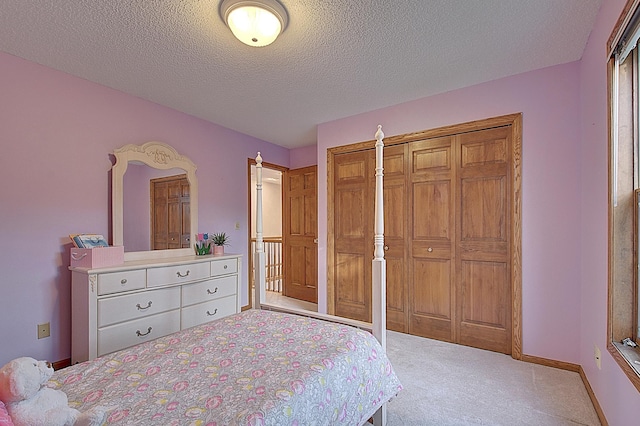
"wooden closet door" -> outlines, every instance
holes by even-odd
[[[452,137],[445,137],[409,143],[410,171],[410,255],[408,289],[410,302],[409,323],[409,334],[449,341],[454,341],[453,326],[454,307],[456,302],[453,287],[455,276],[455,184],[455,171],[454,167],[455,147]]]
[[[406,182],[409,170],[408,151],[408,144],[384,147],[384,233],[386,268],[387,329],[407,333],[409,329],[408,322],[408,313],[409,297],[406,284],[407,280],[408,241],[407,236],[408,231],[407,216],[408,207],[407,186]],[[362,209],[367,210],[367,206],[373,206],[374,198],[368,200]],[[375,190],[375,179],[369,182],[372,189],[371,193],[372,197]],[[373,239],[370,239],[369,249],[373,257]]]
[[[385,256],[387,263],[387,325],[389,329],[509,354],[518,360],[521,355],[521,172],[521,119],[518,114],[422,132],[387,138],[384,150]],[[365,144],[355,144],[352,152],[338,151],[332,156],[330,172],[333,179],[333,219],[329,226],[334,245],[328,261],[332,279],[328,283],[334,304],[332,313],[370,322],[370,274],[373,244],[373,225],[374,151]]]
[[[335,155],[334,162],[334,248],[335,315],[368,322],[371,322],[371,261],[373,254],[373,246],[368,244],[372,239],[373,219],[372,208],[362,208],[369,205],[372,196],[369,182],[374,167],[375,155],[373,150]]]
[[[317,165],[304,168],[286,171],[284,175],[284,197],[285,201],[284,218],[285,275],[283,295],[317,304]]]
[[[510,168],[512,147],[510,126],[461,134],[456,137],[459,151],[458,160],[458,182],[456,194],[457,209],[456,216],[456,242],[457,248],[456,269],[456,292],[459,296],[457,305],[455,334],[459,343],[507,354],[511,353],[512,294],[511,289],[511,228],[512,182]]]
[[[411,260],[409,265],[410,333],[509,354],[511,350],[511,280],[510,251],[511,205],[510,146],[511,128],[503,127],[410,143],[411,169]]]
[[[375,150],[370,150],[353,153],[337,155],[334,162],[335,178],[334,186],[335,202],[334,206],[335,234],[335,315],[371,322],[371,264],[374,248],[373,222],[374,218],[373,210],[375,185]],[[384,207],[385,221],[384,225],[387,290],[387,329],[404,332],[408,332],[408,294],[406,290],[407,235],[407,203],[406,176],[408,172],[407,150],[408,146],[404,144],[384,148]]]

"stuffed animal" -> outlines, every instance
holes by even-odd
[[[102,424],[106,413],[102,407],[97,407],[83,413],[68,406],[68,399],[66,394],[62,391],[49,388],[44,385],[52,375],[54,371],[50,363],[27,357],[23,357],[12,360],[0,369],[0,401],[4,402],[15,426],[97,426]]]

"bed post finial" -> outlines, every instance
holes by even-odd
[[[266,262],[264,250],[263,233],[262,196],[262,158],[259,151],[255,159],[256,163],[256,245],[254,263],[255,274],[254,276],[255,298],[254,307],[260,310],[262,302],[266,299],[265,286],[265,264]]]
[[[384,137],[384,134],[382,130],[382,125],[378,125],[377,130],[374,137],[375,137],[376,141],[382,141]]]

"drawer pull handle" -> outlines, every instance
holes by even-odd
[[[152,301],[149,301],[146,307],[143,307],[139,304],[136,305],[137,309],[140,310],[145,310],[151,307],[152,303]]]
[[[136,334],[138,337],[142,337],[150,334],[152,330],[152,327],[149,327],[146,333],[141,333],[139,329],[138,331],[137,329]]]
[[[211,295],[217,293],[218,289],[218,287],[216,287],[213,292],[209,289],[207,289],[207,293]]]
[[[127,279],[123,279],[120,281],[121,285],[126,285],[127,281]]]
[[[180,271],[177,271],[177,276],[181,278],[183,278],[189,276],[190,270],[188,270],[187,269],[186,274],[182,275]]]
[[[87,256],[87,253],[82,253],[72,252],[71,255],[72,259],[75,260],[80,260]]]
[[[426,250],[429,252],[433,252],[433,248],[431,247],[430,247]]]
[[[208,312],[206,312],[208,316],[212,316],[216,315],[217,311],[217,307],[212,314],[209,310],[206,311]]]
[[[224,269],[227,269],[228,265],[224,265]]]

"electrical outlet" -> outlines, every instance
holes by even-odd
[[[50,323],[48,322],[43,324],[38,324],[38,339],[40,339],[45,338],[50,336]]]
[[[235,224],[235,228],[236,230],[240,230],[240,222],[236,222]]]
[[[601,352],[598,346],[596,344],[594,347],[594,356],[597,368],[600,369],[601,369]]]

